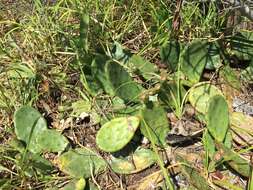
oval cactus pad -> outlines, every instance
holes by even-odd
[[[112,157],[110,164],[113,171],[120,174],[130,174],[139,172],[145,169],[155,163],[156,159],[156,157],[155,153],[151,150],[150,149],[138,148],[134,153],[128,156],[124,157],[116,158],[118,157]]]
[[[215,86],[209,83],[205,82],[201,83],[198,83],[200,84],[190,89],[189,94],[189,100],[191,104],[197,111],[201,113],[206,114],[208,110],[207,111],[209,104],[209,100],[216,95],[222,95],[222,92]]]
[[[134,116],[129,116],[131,117],[122,117],[116,118],[104,124],[98,132],[96,138],[96,142],[99,148],[107,152],[115,152],[121,149],[131,140],[135,133],[138,127],[140,122],[139,118]]]

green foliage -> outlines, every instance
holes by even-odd
[[[162,46],[160,52],[161,60],[167,64],[172,71],[177,71],[178,69],[178,64],[180,53],[180,45],[178,41],[170,41]]]
[[[222,161],[223,161],[229,165],[230,167],[241,175],[247,177],[249,177],[250,173],[250,165],[247,160],[246,160],[240,156],[240,155],[229,148],[228,148],[221,143],[216,142],[216,147],[218,150],[217,155],[218,153],[221,159],[222,157]]]
[[[242,186],[232,184],[229,180],[223,179],[225,180],[213,180],[213,183],[218,186],[224,188],[232,190],[242,190],[244,189],[240,187]]]
[[[99,190],[98,186],[93,183],[89,181],[90,182],[86,183],[86,185],[85,190]]]
[[[29,141],[35,141],[36,136],[40,133],[47,130],[47,124],[45,120],[39,112],[33,108],[29,106],[24,106],[15,112],[14,117],[15,132],[18,138],[28,144],[29,144]]]
[[[35,144],[36,143],[42,148],[40,149],[44,151],[55,152],[61,152],[65,149],[68,144],[68,140],[57,131],[55,130],[46,130],[42,133],[37,136]]]
[[[224,143],[223,143],[225,147],[230,148],[232,148],[233,139],[232,132],[231,130],[228,130],[224,140]]]
[[[87,113],[91,112],[92,107],[90,101],[86,100],[79,100],[77,101],[72,103],[71,107],[72,109],[72,115],[76,117],[78,117],[83,113]]]
[[[183,173],[189,180],[192,186],[199,190],[211,190],[211,188],[206,181],[206,179],[202,176],[200,174],[194,167],[190,166],[190,163],[189,163],[184,159],[181,157],[177,155],[177,159],[181,164],[181,166]]]
[[[252,83],[251,84],[253,83],[253,58],[250,64],[247,68],[242,71],[241,72],[240,78],[244,81],[248,83]]]
[[[202,139],[206,154],[206,158],[208,161],[209,156],[211,158],[213,158],[214,155],[216,151],[215,144],[213,138],[208,130],[206,130],[203,135]],[[207,162],[206,164],[208,164]]]
[[[222,94],[218,88],[213,85],[209,83],[203,82],[204,83],[200,83],[197,85],[192,87],[189,92],[189,100],[191,104],[197,111],[201,113],[206,114],[208,110],[210,99],[216,95],[222,95]]]
[[[253,44],[252,46],[253,38],[253,32],[251,31],[241,31],[236,34],[237,35],[232,36],[230,40],[232,53],[236,56],[241,60],[252,60],[253,56]]]
[[[105,66],[107,62],[108,61],[109,61],[108,57],[104,56],[106,55],[101,55],[99,54],[97,55],[96,55],[91,64],[91,71],[93,78],[100,87],[104,89],[104,91],[110,95],[114,96],[114,91],[112,86],[111,85],[110,81],[108,79],[107,75],[105,71]]]
[[[229,85],[238,90],[240,90],[241,86],[239,79],[236,74],[236,73],[233,69],[228,66],[226,66],[222,68],[220,72],[221,75],[225,80],[228,84]]]
[[[100,129],[97,134],[96,138],[96,142],[100,149],[101,149],[107,152],[115,152],[120,150],[132,139],[134,135],[136,130],[138,129],[140,121],[138,117],[132,116],[128,117],[124,117],[116,118],[104,124]]]
[[[143,135],[150,140],[152,140],[149,138],[152,138],[156,145],[162,146],[166,146],[166,137],[168,133],[170,130],[168,121],[165,110],[160,106],[155,106],[151,108],[148,107],[141,110],[141,116],[142,118],[146,123],[148,127],[149,132],[148,132],[146,127],[142,120],[141,125],[141,127],[140,128]]]
[[[237,76],[239,70],[241,79],[246,83],[252,83],[253,64],[252,31],[239,30],[239,26],[228,28],[231,11],[220,3],[205,1],[184,1],[179,11],[179,3],[161,0],[155,1],[90,1],[85,3],[81,0],[71,1],[31,1],[31,3],[22,0],[9,3],[1,2],[0,21],[0,116],[1,120],[0,133],[0,170],[5,179],[0,180],[0,189],[17,189],[45,188],[57,184],[61,187],[66,184],[65,177],[53,172],[55,168],[48,158],[57,159],[60,169],[72,180],[62,189],[96,189],[84,178],[90,178],[100,185],[100,178],[96,178],[97,174],[106,169],[106,161],[110,162],[112,170],[120,174],[132,174],[149,167],[156,161],[162,170],[164,189],[175,189],[170,179],[168,168],[160,154],[165,152],[167,147],[165,140],[168,133],[170,124],[167,119],[167,111],[175,113],[177,119],[183,119],[189,114],[184,106],[189,96],[189,101],[198,112],[193,117],[208,126],[203,135],[203,142],[207,156],[206,167],[208,172],[214,172],[228,165],[243,176],[249,176],[249,163],[238,153],[231,151],[233,133],[229,129],[228,124],[235,125],[235,132],[241,131],[236,124],[248,128],[250,119],[244,116],[242,122],[237,121],[243,117],[228,117],[228,106],[220,90],[207,82],[197,83],[208,78],[215,82],[216,77],[222,77],[227,84],[239,90],[241,86]],[[98,126],[103,125],[97,134],[96,142],[99,148],[107,153],[104,159],[89,149],[85,148],[72,149],[60,155],[70,145],[65,137],[55,130],[49,129],[43,116],[36,110],[28,106],[19,105],[37,105],[43,113],[48,106],[50,112],[44,116],[53,120],[52,127],[65,126],[64,121],[71,121],[71,126],[63,131],[73,140],[73,146],[94,143],[85,141],[92,139],[78,132],[96,132]],[[177,159],[184,164],[181,167],[189,182],[189,188],[210,189],[199,171],[191,166],[186,160]],[[118,157],[118,153],[128,147],[130,141],[139,144],[144,135],[151,144],[145,144],[145,149],[135,149],[131,146],[130,154]],[[75,125],[75,119],[79,119],[80,115],[87,115],[91,121],[87,126]],[[15,110],[14,118],[15,134],[19,140],[12,141],[12,123],[9,118]],[[223,181],[216,184],[214,178],[209,178],[210,182],[223,188],[234,187]],[[54,95],[50,89],[59,88],[61,95]],[[246,69],[232,69],[229,64],[233,62],[233,66]],[[216,161],[216,156],[225,157]],[[78,138],[86,138],[84,142]],[[137,132],[139,125],[141,133]],[[245,133],[239,133],[244,137]],[[246,141],[243,145],[248,146]]]
[[[84,53],[88,52],[88,37],[89,21],[89,15],[88,15],[84,13],[82,15],[81,13],[80,20],[80,43],[79,41],[80,50],[83,50]]]
[[[121,44],[115,41],[113,44],[113,45],[110,52],[110,57],[114,60],[116,60],[122,63],[126,63],[128,62],[130,57],[131,57],[131,52],[130,54],[129,50],[124,49],[121,45]]]
[[[33,168],[37,169],[37,171],[44,174],[48,174],[52,172],[54,168],[52,163],[48,160],[37,154],[29,153],[25,155],[24,154],[27,164],[29,164],[30,167]],[[23,157],[22,159],[24,159]]]
[[[85,115],[90,118],[93,125],[100,123],[101,118],[100,116],[92,106],[90,101],[86,99],[87,100],[79,100],[75,102],[72,103],[71,108],[72,109],[71,116],[78,118]],[[65,109],[63,106],[63,110]]]
[[[27,79],[35,77],[35,75],[31,68],[28,67],[28,66],[21,63],[16,63],[14,64],[13,64],[7,68],[7,73],[6,73],[10,78],[14,79],[18,80],[17,79],[21,78],[25,79],[25,78]]]
[[[113,171],[120,174],[130,174],[139,172],[145,169],[150,166],[156,162],[156,157],[154,152],[148,149],[139,148],[133,152],[134,153],[126,157],[122,157],[116,158],[118,157],[112,157],[110,165]]]
[[[38,154],[35,154],[28,152],[23,151],[25,152],[20,152],[16,154],[15,155],[15,162],[17,167],[19,168],[18,173],[26,177],[30,177],[36,175],[39,177],[41,177],[49,175],[55,170],[55,168],[51,162],[47,159],[43,157]]]
[[[252,167],[251,165],[251,170],[249,180],[248,178],[247,190],[249,190],[253,189],[253,176]]]
[[[207,43],[199,40],[195,40],[185,47],[183,51],[180,53],[179,62],[180,68],[179,68],[183,73],[187,79],[192,85],[197,83],[200,79],[203,71],[207,62],[207,55],[208,51],[207,48]]]
[[[221,65],[222,67],[222,60],[220,55],[221,47],[217,44],[219,43],[208,43],[208,49],[206,62],[205,69],[207,69],[211,70],[218,69]]]
[[[213,137],[214,139],[220,142],[223,142],[226,136],[228,130],[229,124],[229,115],[228,106],[226,101],[223,96],[219,95],[215,95],[217,96],[213,96],[209,101],[209,103],[207,115],[206,121],[207,119],[207,128],[210,133]]]
[[[167,106],[172,110],[175,110],[176,115],[180,118],[182,115],[182,113],[183,99],[186,93],[186,91],[182,85],[180,83],[179,85],[172,81],[168,82],[166,81],[162,83],[158,94],[159,100]]]
[[[70,151],[64,153],[58,158],[57,162],[61,171],[75,178],[88,178],[92,176],[93,175],[97,174],[102,171],[105,170],[106,166],[106,162],[94,152],[88,148],[80,148],[73,150],[68,150]]]
[[[86,182],[84,178],[80,178],[80,179],[77,180],[77,179],[72,180],[66,185],[61,189],[63,190],[84,190],[86,185]]]
[[[23,106],[15,112],[14,117],[15,132],[17,136],[18,139],[23,141],[27,144],[27,149],[34,153],[39,153],[43,151],[45,151],[60,152],[64,150],[68,144],[68,140],[58,132],[56,131],[47,129],[47,125],[45,120],[39,112],[33,108],[28,106]]]
[[[132,101],[137,101],[139,96],[140,96],[142,89],[143,91],[142,87],[135,82],[133,80],[130,76],[128,72],[119,64],[115,62],[111,61],[106,63],[106,67],[105,68],[107,77],[109,80],[114,92],[114,94],[121,98],[127,102]]]
[[[158,68],[153,64],[141,57],[142,56],[136,55],[132,55],[127,64],[129,68],[130,68],[136,72],[136,73],[141,75],[142,76],[147,80],[154,78],[154,75],[158,72]]]

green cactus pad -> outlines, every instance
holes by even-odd
[[[36,138],[43,132],[47,130],[47,124],[45,120],[39,112],[35,109],[29,106],[23,106],[15,112],[14,116],[14,120],[15,132],[17,136],[18,139],[24,142],[25,142],[28,147],[29,150],[34,153],[40,152],[42,151],[40,146],[36,142]]]
[[[211,98],[216,95],[222,95],[222,93],[218,88],[211,84],[206,82],[202,82],[204,83],[200,83],[194,87],[190,89],[189,96],[189,100],[192,106],[195,107],[196,110],[201,113],[206,114],[207,112],[208,107],[210,98]]]
[[[104,124],[98,132],[97,134],[96,141],[98,147],[104,151],[109,152],[115,152],[123,148],[133,137],[138,127],[140,122],[139,118],[134,116],[129,116],[131,117],[122,117],[116,118]]]
[[[154,152],[149,149],[138,148],[133,154],[123,158],[120,158],[112,157],[111,162],[110,164],[113,171],[120,174],[130,174],[139,172],[145,169],[150,166],[156,162],[156,157]]]
[[[128,63],[128,67],[136,69],[145,79],[149,80],[153,78],[155,73],[157,73],[158,70],[156,65],[146,60],[140,56],[138,55],[133,55],[130,59]]]
[[[223,96],[217,95],[210,99],[209,104],[207,115],[207,126],[208,130],[210,133],[217,141],[221,142],[225,139],[226,135],[229,125],[229,112],[227,103]]]
[[[47,130],[42,133],[36,138],[38,144],[41,148],[42,150],[52,152],[60,152],[64,151],[64,150],[68,144],[68,140],[59,132],[55,130]]]
[[[212,189],[209,185],[206,180],[198,170],[194,167],[192,167],[192,164],[185,159],[186,158],[179,156],[181,155],[176,155],[176,159],[179,163],[183,163],[180,166],[182,173],[194,187],[193,189],[204,190],[212,190]]]
[[[77,148],[79,149],[69,151],[64,153],[58,158],[57,162],[60,169],[62,171],[67,174],[68,174],[73,177],[78,178],[84,177],[85,178],[91,177],[92,174],[95,175],[106,168],[106,162],[94,152],[91,150],[87,148]]]
[[[31,107],[27,106],[23,106],[15,112],[14,116],[14,120],[15,132],[17,136],[18,139],[26,143],[28,150],[34,153],[40,153],[44,151],[58,152],[63,151],[68,144],[68,140],[62,135],[58,132],[54,130],[50,130],[47,128],[47,124],[45,120],[41,114],[35,109]]]
[[[166,146],[166,137],[169,131],[170,131],[169,124],[164,108],[160,106],[156,106],[158,107],[153,107],[152,109],[148,108],[142,109],[140,114],[143,120],[141,123],[140,129],[143,135],[150,140],[151,137],[157,145],[162,146]],[[145,124],[144,122],[145,120]]]
[[[121,98],[125,101],[127,102],[132,101],[138,101],[138,98],[141,93],[143,89],[143,88],[134,81],[126,70],[119,64],[115,62],[109,61],[106,64],[105,70],[108,78],[113,88],[114,94]]]
[[[201,76],[206,64],[206,60],[208,52],[207,49],[207,44],[205,41],[195,40],[192,42],[186,47],[184,49],[180,55],[179,60],[179,64],[181,64],[181,70],[187,78],[190,83],[193,84],[198,83],[201,77]]]
[[[228,148],[223,144],[216,141],[216,143],[215,144],[218,151],[217,154],[222,157],[223,162],[227,163],[232,169],[241,175],[245,177],[249,177],[251,173],[251,166],[248,160],[244,159],[239,153],[233,150],[230,149],[232,148]],[[220,154],[222,155],[219,155]]]
[[[75,179],[71,180],[68,184],[63,187],[62,190],[84,190],[86,186],[86,182],[84,178],[79,178],[81,179]]]

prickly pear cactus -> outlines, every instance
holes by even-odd
[[[189,100],[192,106],[195,107],[196,110],[201,113],[206,114],[209,103],[209,101],[213,96],[218,95],[222,95],[222,93],[218,88],[211,84],[206,82],[202,82],[204,83],[200,83],[194,87],[190,89],[189,96]]]
[[[158,107],[154,107],[151,109],[148,108],[142,109],[140,114],[143,120],[141,123],[140,129],[143,135],[150,140],[151,137],[157,145],[162,146],[166,146],[166,137],[169,131],[170,131],[169,124],[164,108],[160,106],[156,106]],[[145,124],[144,122],[145,120]]]
[[[15,132],[17,136],[18,139],[21,140],[26,143],[26,144],[28,148],[31,152],[36,153],[42,151],[42,150],[38,143],[36,143],[36,138],[42,133],[47,130],[47,124],[45,120],[39,112],[35,109],[29,106],[23,106],[15,112],[14,116],[14,120]]]
[[[192,42],[187,46],[184,49],[180,54],[179,60],[179,64],[181,64],[181,70],[187,78],[190,83],[192,84],[196,84],[200,79],[203,71],[206,64],[206,58],[208,53],[207,48],[207,44],[205,41],[195,40]]]
[[[139,172],[145,169],[150,166],[156,162],[156,158],[155,153],[151,150],[150,149],[138,148],[133,154],[123,158],[120,158],[112,157],[111,162],[110,164],[113,171],[120,174],[130,174]]]
[[[81,177],[87,178],[92,177],[90,176],[95,175],[104,170],[105,170],[106,166],[106,162],[94,152],[91,149],[87,148],[80,148],[73,150],[68,150],[70,151],[64,153],[57,159],[57,163],[61,171],[75,178],[83,178]]]
[[[66,147],[68,144],[68,140],[62,135],[59,132],[52,129],[49,130],[47,127],[47,124],[43,116],[35,109],[29,106],[23,106],[17,110],[16,111],[14,115],[14,120],[15,132],[17,136],[18,139],[26,143],[27,149],[32,152],[35,153],[40,153],[44,151],[59,152],[63,151]]]
[[[98,132],[96,138],[96,142],[99,148],[107,152],[115,152],[123,148],[133,137],[138,127],[140,122],[139,118],[134,116],[129,116],[131,117],[122,117],[116,118],[104,124]]]
[[[68,184],[63,187],[62,190],[71,190],[75,189],[76,190],[81,190],[85,189],[86,183],[85,179],[83,178],[79,178],[81,179],[75,179],[71,180]]]
[[[114,94],[121,98],[125,101],[127,102],[132,101],[137,101],[140,94],[141,94],[142,88],[142,87],[135,82],[131,77],[127,71],[119,64],[115,62],[110,61],[106,63],[106,67],[105,69],[107,77],[110,82],[114,92]]]
[[[209,104],[207,115],[207,126],[208,130],[210,133],[217,141],[222,142],[226,136],[229,124],[229,112],[227,103],[223,96],[217,95],[210,99]]]

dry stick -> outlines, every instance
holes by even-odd
[[[224,0],[229,3],[230,3],[230,4],[240,8],[240,12],[245,16],[252,21],[253,21],[253,10],[250,9],[249,5],[244,2],[241,0]]]
[[[176,10],[174,15],[172,23],[173,23],[173,31],[176,32],[179,30],[180,26],[180,13],[183,1],[184,0],[177,0]]]

